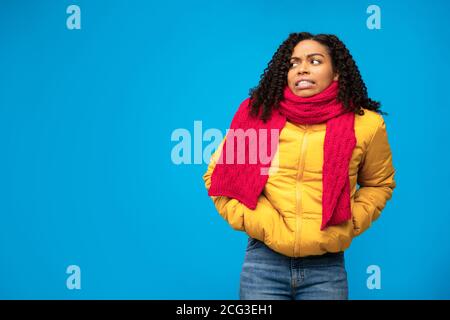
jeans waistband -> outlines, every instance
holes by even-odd
[[[319,259],[328,258],[339,257],[343,255],[344,253],[344,251],[341,251],[337,252],[327,252],[321,255],[314,255],[297,258],[300,259]]]

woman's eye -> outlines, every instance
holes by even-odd
[[[312,61],[311,59],[312,63],[316,65],[321,64],[321,61],[317,59],[312,59]],[[290,68],[296,67],[299,64],[296,62],[291,62],[289,65]],[[313,62],[318,62],[316,63]]]

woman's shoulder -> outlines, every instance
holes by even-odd
[[[355,119],[355,126],[359,126],[363,127],[372,128],[376,130],[384,121],[384,120],[383,116],[379,113],[375,111],[364,108],[361,109],[365,112],[361,116],[360,114],[356,114]]]
[[[359,141],[364,144],[369,143],[380,129],[380,128],[384,128],[384,120],[383,116],[379,113],[375,111],[363,108],[364,111],[364,115],[355,114],[355,133],[357,136]]]

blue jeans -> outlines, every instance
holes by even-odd
[[[326,253],[325,255],[296,258],[289,257],[276,252],[259,240],[249,237],[244,261],[240,277],[239,299],[244,300],[348,300],[348,288],[347,273],[345,267],[344,252],[334,253]]]

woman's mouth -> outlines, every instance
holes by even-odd
[[[307,89],[312,88],[315,84],[315,83],[309,80],[300,80],[302,81],[297,81],[295,84],[295,88],[301,90],[303,89]]]

